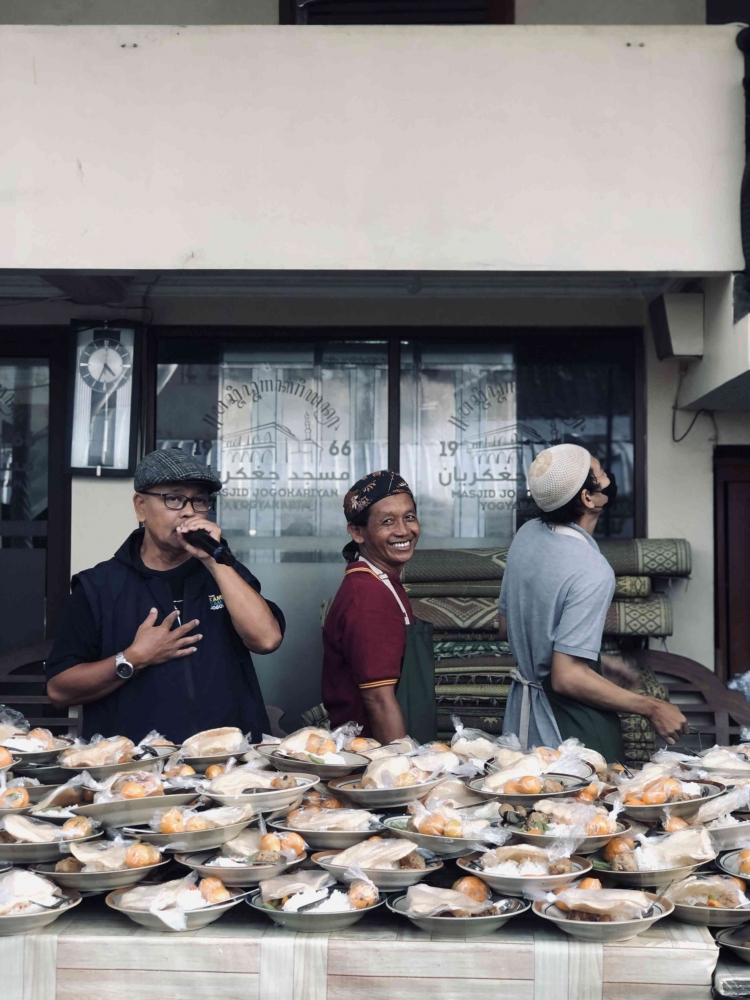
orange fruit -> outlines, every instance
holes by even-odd
[[[602,885],[599,879],[588,877],[581,880],[575,887],[576,888],[586,890],[602,890]]]
[[[633,851],[635,847],[635,843],[633,839],[622,837],[616,837],[607,844],[603,850],[603,859],[608,862],[612,861],[615,856]]]
[[[667,802],[667,792],[662,788],[655,788],[644,791],[642,799],[644,805],[660,805]]]
[[[504,794],[523,794],[518,781],[514,780],[509,780],[504,783],[503,789]]]
[[[610,825],[612,821],[606,816],[595,816],[587,823],[586,831],[588,836],[597,836],[607,834],[613,832]]]
[[[671,816],[664,822],[663,827],[666,833],[672,833],[687,829],[689,825],[685,820],[679,817]]]
[[[665,778],[662,784],[662,788],[667,794],[668,799],[670,799],[681,792],[681,786],[680,782],[673,778]]]
[[[452,889],[464,893],[477,902],[483,902],[489,897],[489,891],[487,885],[481,880],[474,876],[465,876],[453,883]]]
[[[520,778],[516,783],[521,793],[526,794],[539,794],[542,790],[543,784],[539,777],[528,775]]]
[[[597,797],[598,793],[598,789],[596,784],[593,783],[588,786],[578,791],[575,795],[576,800],[586,802],[593,802]]]

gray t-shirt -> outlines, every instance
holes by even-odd
[[[563,532],[555,531],[537,518],[523,525],[516,535],[509,550],[499,601],[499,612],[507,618],[509,643],[520,672],[528,681],[540,682],[550,674],[553,651],[595,661],[599,655],[605,618],[615,590],[615,575],[591,535],[572,524]],[[528,745],[556,745],[561,739],[547,696],[539,688],[528,688],[532,700]],[[519,732],[523,684],[514,681],[509,695],[504,722],[504,733]],[[571,538],[571,529],[579,536]]]

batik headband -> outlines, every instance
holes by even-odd
[[[389,496],[400,494],[408,494],[413,500],[413,495],[409,486],[398,473],[388,470],[383,470],[366,475],[356,482],[349,490],[344,499],[344,511],[347,522],[351,522],[367,508]]]

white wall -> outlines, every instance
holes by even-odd
[[[125,539],[138,525],[132,505],[133,489],[132,480],[85,477],[73,477],[71,505],[71,575],[110,558]]]
[[[641,25],[650,24],[661,25],[706,24],[706,0],[515,0],[515,24],[588,24]]]
[[[0,268],[305,269],[609,270],[614,271],[727,272],[743,268],[737,206],[744,159],[743,62],[732,27],[571,27],[486,25],[470,27],[0,27],[0,173],[6,177],[0,205]]]

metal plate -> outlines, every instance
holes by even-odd
[[[631,831],[631,826],[618,822],[616,831],[610,834],[587,837],[575,847],[579,855],[588,855],[603,849],[613,838],[627,835]],[[513,833],[513,841],[532,844],[544,848],[548,848],[559,841],[559,836],[540,834],[536,835],[519,830],[511,826],[504,827]]]
[[[54,863],[47,863],[36,865],[31,869],[35,872],[46,877],[62,887],[73,889],[85,894],[106,891],[110,891],[121,888],[128,888],[156,872],[161,868],[169,864],[171,859],[167,859],[156,864],[133,869],[126,869],[110,872],[90,872],[68,873],[56,872]]]
[[[720,855],[715,862],[716,866],[723,873],[746,880],[750,877],[750,873],[742,873],[739,868],[739,859],[740,849],[735,849]]]
[[[6,936],[33,932],[51,924],[62,915],[68,913],[82,901],[79,893],[70,889],[64,889],[63,893],[68,897],[69,903],[52,910],[47,910],[27,915],[22,913],[13,915],[0,916],[0,936]]]
[[[414,785],[401,788],[377,789],[360,789],[359,784],[359,779],[344,777],[333,779],[329,782],[329,789],[334,792],[343,796],[361,808],[372,809],[386,809],[405,805],[424,796],[439,784],[447,779],[445,774],[440,777]]]
[[[703,863],[698,862],[692,865],[651,871],[626,872],[616,871],[597,870],[594,874],[598,877],[606,878],[607,882],[623,888],[636,889],[650,888],[654,887],[658,889],[664,888],[673,882],[682,880],[690,875]]]
[[[594,777],[596,772],[594,766],[583,760],[578,760],[575,766],[575,770],[572,770],[573,764],[571,770],[564,773],[583,780],[588,784],[590,779]],[[496,765],[491,760],[487,762],[487,773],[497,773],[505,768]],[[552,775],[542,775],[542,777],[550,776]]]
[[[20,757],[12,757],[10,763],[0,767],[0,774],[7,773],[12,768],[20,764]]]
[[[180,833],[167,833],[155,832],[149,828],[139,827],[125,827],[123,833],[165,850],[176,852],[184,852],[215,849],[227,842],[234,839],[253,821],[252,817],[241,822],[222,827],[199,831],[187,831]]]
[[[122,889],[109,893],[105,898],[106,905],[116,911],[126,916],[134,922],[151,930],[162,932],[181,933],[174,931],[157,916],[149,911],[126,909],[119,905],[119,899],[126,890]],[[239,898],[230,900],[223,903],[210,905],[203,908],[186,912],[186,931],[193,931],[198,930],[219,919],[226,912],[242,901],[242,894]]]
[[[61,849],[60,842],[39,844],[19,843],[0,843],[0,862],[9,862],[14,865],[39,863],[59,860],[66,855]],[[103,834],[99,833],[83,838],[76,838],[77,843],[81,843],[99,839]]]
[[[273,767],[285,772],[298,772],[315,775],[324,779],[329,779],[346,776],[362,771],[371,763],[369,759],[358,754],[342,751],[337,752],[347,761],[345,765],[335,765],[305,761],[278,753],[277,748],[271,745],[258,745],[254,749],[271,763]]]
[[[750,926],[743,926],[741,927],[722,930],[717,933],[715,938],[717,943],[723,946],[730,948],[742,961],[750,963],[750,944],[745,944],[750,941]]]
[[[188,757],[183,758],[182,763],[191,766],[198,774],[203,774],[209,766],[216,764],[224,764],[232,758],[238,759],[248,751],[241,749],[230,753],[225,753]]]
[[[88,773],[96,781],[103,781],[117,773],[129,773],[135,771],[149,771],[158,770],[160,763],[175,751],[170,750],[166,753],[160,753],[157,757],[149,756],[142,759],[112,764],[89,767],[71,767],[60,763],[60,769],[64,772],[66,781],[78,774]]]
[[[390,911],[408,919],[419,928],[434,936],[466,938],[482,937],[491,934],[503,926],[510,920],[528,911],[531,904],[512,897],[503,897],[493,893],[491,897],[493,901],[500,902],[507,898],[518,906],[513,911],[495,916],[456,917],[446,916],[412,917],[406,913],[406,895],[387,899],[386,904]]]
[[[481,787],[486,778],[480,776],[467,783],[468,787],[473,791],[487,799],[498,799],[515,806],[523,806],[530,810],[536,802],[541,800],[570,797],[576,792],[588,787],[589,781],[567,775],[550,773],[540,777],[540,781],[546,778],[558,781],[564,785],[563,791],[549,793],[541,792],[530,794],[507,794],[503,792],[494,792]]]
[[[464,851],[467,855],[476,851],[477,842],[481,842],[478,837],[468,838],[453,838],[434,835],[425,835],[412,830],[400,829],[392,824],[397,821],[408,820],[409,816],[397,816],[395,817],[387,817],[383,822],[383,826],[392,833],[398,836],[412,841],[417,847],[425,849],[437,855],[454,854]]]
[[[331,831],[309,830],[291,827],[287,825],[272,822],[268,824],[272,829],[287,832],[295,832],[302,836],[308,845],[315,850],[336,849],[344,849],[368,839],[372,836],[377,834],[381,827],[359,831]]]
[[[247,903],[253,910],[266,916],[275,923],[292,931],[304,933],[325,933],[341,930],[349,927],[356,923],[369,913],[376,911],[384,904],[386,899],[382,898],[372,906],[358,910],[349,910],[338,913],[322,913],[308,912],[298,913],[278,911],[264,906],[259,902],[261,895],[259,891],[247,899]],[[342,885],[332,886],[345,892],[348,886]]]
[[[746,924],[750,921],[750,909],[744,908],[737,909],[701,906],[693,906],[682,903],[674,903],[674,917],[682,922],[715,928],[726,928]]]
[[[733,849],[745,842],[750,842],[750,820],[730,826],[707,828],[710,835],[713,841],[720,851],[727,851]]]
[[[293,807],[299,803],[305,794],[319,784],[321,779],[315,776],[295,773],[294,775],[301,783],[296,788],[288,789],[261,789],[257,791],[236,796],[225,795],[215,792],[209,791],[210,797],[223,806],[252,804],[256,810],[271,811]]]
[[[666,900],[662,900],[655,905],[656,914],[652,917],[633,920],[602,923],[570,920],[553,902],[533,902],[533,911],[535,915],[552,923],[567,934],[580,940],[610,943],[629,940],[648,930],[651,926],[673,912],[674,905]],[[656,894],[647,892],[648,896],[655,900]]]
[[[57,763],[36,765],[22,764],[18,763],[13,766],[13,773],[15,777],[25,777],[36,778],[42,785],[49,786],[58,785],[66,782],[70,778],[70,774]]]
[[[573,869],[571,873],[556,875],[521,876],[493,875],[490,870],[482,869],[477,860],[482,856],[479,851],[469,856],[457,859],[457,866],[467,873],[483,880],[491,889],[504,896],[522,896],[527,890],[552,891],[590,873],[593,866],[587,858],[571,855]]]
[[[379,889],[386,891],[402,890],[417,883],[426,877],[440,870],[443,866],[443,862],[439,861],[428,866],[424,869],[397,869],[393,870],[369,868],[361,870]],[[335,864],[338,852],[322,851],[312,856],[312,860],[318,865],[342,881],[348,866]]]
[[[176,806],[187,805],[199,797],[197,792],[181,793],[181,794],[150,796],[138,799],[120,799],[109,802],[71,807],[70,811],[75,815],[87,816],[100,822],[105,829],[135,825],[148,821],[154,812]]]
[[[35,751],[23,751],[11,748],[8,748],[14,758],[17,758],[21,765],[40,764],[53,761],[62,751],[68,748],[73,744],[73,740],[65,738],[55,738],[55,748],[51,750]]]
[[[216,850],[185,854],[174,854],[174,860],[195,871],[201,878],[212,877],[218,877],[228,887],[244,887],[256,885],[261,881],[286,873],[301,865],[309,857],[305,852],[292,862],[282,862],[275,864],[264,864],[241,866],[229,868],[208,865],[206,862],[214,858],[218,854]]]
[[[665,806],[669,806],[670,815],[685,818],[694,815],[703,804],[717,798],[726,792],[726,787],[723,783],[715,781],[697,781],[701,788],[706,790],[706,794],[696,799],[662,805],[622,806],[622,812],[629,817],[640,822],[657,821],[663,819]],[[614,792],[607,795],[604,800],[606,804],[612,806],[619,798],[619,792]]]

